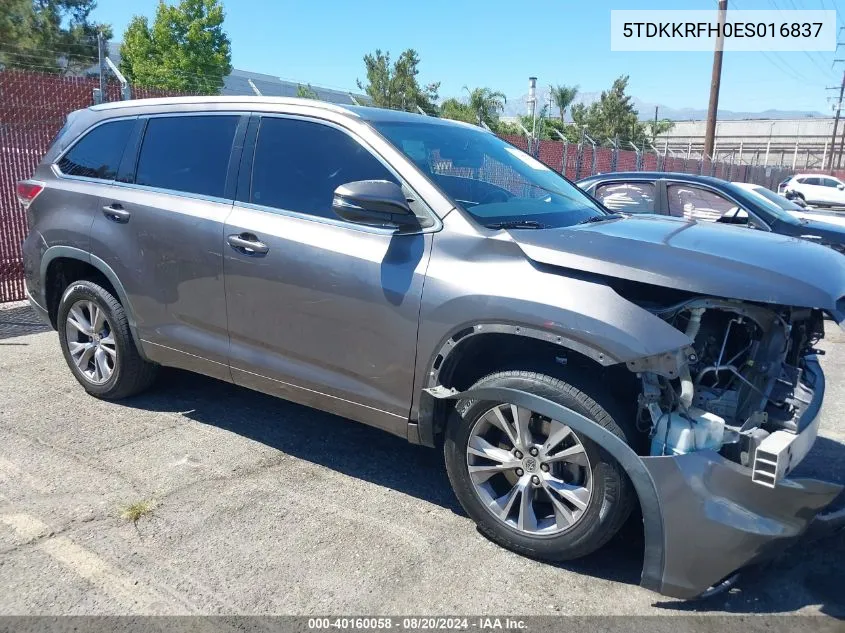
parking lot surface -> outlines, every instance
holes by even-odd
[[[802,613],[845,617],[845,533],[790,551],[767,567],[747,573],[732,592],[704,601],[684,604],[639,588],[642,534],[633,522],[605,550],[582,561],[558,565],[535,562],[503,550],[484,539],[455,502],[438,451],[411,445],[374,429],[207,378],[166,370],[150,393],[116,404],[87,397],[64,363],[55,333],[40,326],[26,306],[0,306],[0,614],[447,614],[552,615],[559,614]],[[845,334],[829,324],[823,358],[829,384],[819,441],[801,469],[803,474],[845,482]]]

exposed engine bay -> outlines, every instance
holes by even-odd
[[[772,488],[803,458],[815,438],[817,404],[812,408],[818,379],[823,392],[823,378],[813,370],[817,367],[815,346],[824,334],[823,314],[819,310],[771,306],[713,298],[695,298],[672,306],[653,308],[653,312],[690,337],[694,344],[677,352],[630,362],[627,368],[638,373],[642,382],[638,423],[641,430],[650,434],[650,455],[678,455],[705,449],[717,450],[727,459],[753,469],[753,481]]]

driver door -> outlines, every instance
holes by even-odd
[[[748,212],[732,200],[712,190],[684,183],[667,183],[668,210],[670,215],[698,221],[723,223],[757,227],[757,222],[749,216]]]
[[[302,118],[267,115],[251,122],[236,202],[225,226],[224,263],[232,377],[235,383],[364,422],[394,432],[406,433],[411,397],[422,284],[430,249],[431,233],[406,234],[344,222],[331,211],[335,188],[348,182],[372,179],[400,182],[396,175],[361,141],[343,128],[327,122]]]

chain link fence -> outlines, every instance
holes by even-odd
[[[97,78],[59,76],[28,71],[0,70],[0,303],[22,299],[25,295],[21,245],[27,231],[26,214],[16,199],[15,182],[30,177],[70,112],[92,105],[94,90],[100,86]],[[595,146],[588,142],[577,144],[545,140],[529,143],[525,137],[507,135],[506,140],[530,153],[551,168],[574,181],[594,174],[616,171],[679,171],[759,184],[776,191],[778,182],[790,175],[790,170],[679,158],[653,151],[643,152]],[[176,96],[176,93],[133,86],[132,93],[135,98]],[[103,101],[118,101],[121,97],[120,86],[115,82],[108,82]]]
[[[641,151],[598,146],[588,142],[570,143],[561,141],[541,140],[530,142],[525,136],[503,136],[505,140],[529,153],[552,169],[574,181],[597,174],[630,171],[676,172],[709,176],[731,181],[754,183],[776,191],[778,184],[793,174],[791,169],[784,167],[741,164],[730,161],[714,161],[679,157],[653,150]]]
[[[27,233],[26,213],[16,199],[15,183],[30,177],[69,113],[93,105],[94,88],[99,88],[99,80],[95,78],[60,76],[28,71],[0,70],[0,303],[26,298],[25,294],[21,244]],[[137,98],[176,96],[170,92],[152,89],[136,88],[132,94]],[[120,85],[110,81],[106,86],[104,101],[116,101],[120,99]]]

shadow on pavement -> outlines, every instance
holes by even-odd
[[[464,515],[452,491],[446,474],[441,451],[413,445],[403,439],[348,420],[202,376],[164,368],[155,389],[125,402],[129,406],[147,410],[178,413],[193,420],[239,434],[296,457],[381,486],[385,486]],[[845,616],[845,532],[806,547],[800,545],[766,566],[746,573],[731,592],[700,601],[682,602],[662,599],[654,603],[657,607],[684,612],[785,613],[810,605],[822,605],[822,612],[836,616]],[[599,552],[577,561],[555,564],[560,568],[617,582],[638,584],[642,565],[643,539],[641,522],[634,516],[617,536]],[[820,438],[796,476],[822,478],[845,483],[845,445],[826,438]]]
[[[7,305],[0,307],[0,341],[27,335],[48,331],[50,327],[43,323],[33,310],[30,307],[28,303]],[[23,343],[5,342],[0,344],[25,344]]]

